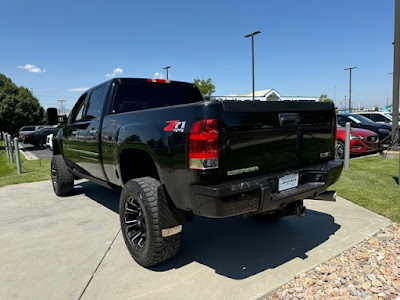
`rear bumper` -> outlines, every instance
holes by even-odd
[[[189,188],[193,199],[196,202],[192,211],[196,214],[209,217],[224,217],[238,215],[248,213],[257,213],[277,210],[292,202],[308,198],[312,198],[321,193],[338,180],[341,174],[343,166],[343,160],[336,159],[323,164],[314,165],[310,167],[295,169],[283,172],[229,182],[214,186],[207,186],[193,185]],[[299,173],[299,185],[298,187],[278,192],[277,189],[278,178],[291,173]]]

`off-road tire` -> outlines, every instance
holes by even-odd
[[[166,203],[164,191],[160,182],[154,178],[148,177],[143,178],[133,179],[129,181],[123,186],[120,199],[120,205],[119,209],[120,215],[121,230],[127,247],[131,255],[137,263],[144,267],[149,267],[158,264],[171,258],[177,253],[180,243],[181,233],[176,234],[168,237],[162,237],[160,227],[161,214],[168,214],[168,206],[158,204],[162,203]],[[140,222],[136,221],[136,224],[141,223],[143,228],[140,228],[136,225],[127,225],[128,217],[134,220],[136,216],[130,216],[131,212],[127,211],[127,207],[131,209],[136,206],[128,206],[135,203],[141,211],[141,215],[144,220]],[[143,234],[134,240],[134,238],[141,229]],[[145,239],[140,249],[140,241],[138,238]],[[140,219],[138,214],[137,220]]]
[[[57,196],[65,196],[71,193],[73,189],[74,185],[74,179],[73,174],[69,172],[68,168],[63,159],[62,155],[53,155],[51,163],[51,173],[52,183],[54,191]]]

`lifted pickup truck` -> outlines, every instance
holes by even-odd
[[[75,178],[85,178],[109,188],[122,187],[120,202],[120,222],[126,245],[133,258],[141,265],[147,267],[160,263],[174,256],[178,250],[183,223],[196,215],[211,217],[225,217],[248,214],[268,218],[278,218],[290,215],[305,215],[304,198],[335,201],[334,192],[326,192],[327,188],[339,179],[343,165],[341,160],[335,159],[336,116],[334,106],[330,103],[270,101],[266,102],[204,101],[196,86],[188,83],[149,79],[116,78],[91,88],[80,97],[71,112],[68,121],[57,128],[53,136],[53,148],[54,154],[51,165],[52,182],[55,193],[60,196],[68,195],[72,191]]]

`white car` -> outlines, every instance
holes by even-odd
[[[49,135],[46,138],[46,146],[51,150],[53,150],[53,143],[52,139],[53,137],[53,133]]]
[[[392,122],[392,114],[389,112],[383,112],[374,111],[370,112],[358,112],[354,114],[356,114],[361,115],[377,123],[386,123],[391,124]],[[399,124],[400,126],[400,122],[399,120]]]

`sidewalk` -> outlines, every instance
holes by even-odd
[[[88,182],[82,182],[75,187],[75,196],[60,199],[53,193],[50,181],[4,187],[0,189],[0,267],[0,295],[5,299],[51,299],[55,298],[86,299],[256,299],[274,290],[294,277],[335,256],[389,225],[389,220],[341,198],[335,203],[306,200],[308,214],[305,218],[289,217],[274,223],[259,223],[250,218],[237,217],[225,219],[211,219],[196,217],[193,223],[185,224],[181,248],[177,256],[171,260],[150,270],[138,266],[130,256],[119,232],[118,205],[119,194]]]

